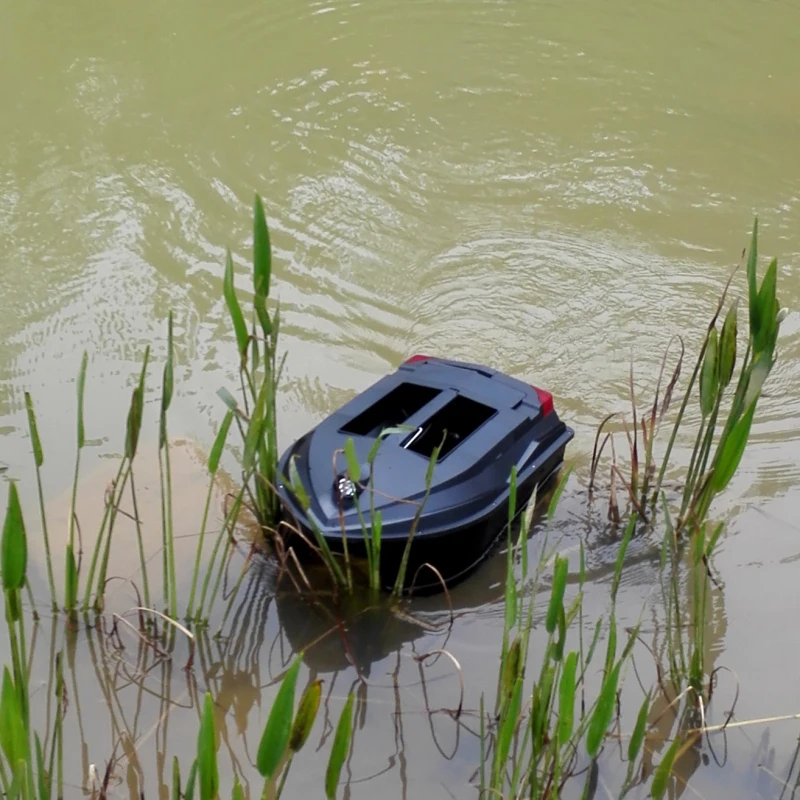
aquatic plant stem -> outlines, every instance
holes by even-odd
[[[114,526],[119,505],[123,496],[132,465],[130,459],[125,459],[126,468],[122,475],[120,487],[118,493],[112,492],[111,501],[109,505],[108,525],[100,568],[98,575],[95,597],[95,607],[98,612],[102,609],[108,565],[110,557],[110,550]],[[87,605],[91,585],[87,580],[87,595],[85,599]]]
[[[195,594],[198,581],[203,548],[208,516],[215,481],[215,477],[213,474],[210,481],[205,503],[197,547],[189,597],[185,618],[187,621],[191,620],[194,603]]]
[[[228,527],[237,516],[241,507],[244,490],[243,486],[237,496],[232,507],[226,515],[221,528],[214,545],[209,563],[207,567],[200,598],[195,619],[196,622],[205,621],[203,614],[204,607],[213,569],[219,549],[225,536],[226,536]],[[209,615],[213,602],[209,607]]]
[[[164,457],[166,480],[166,495],[167,527],[166,531],[167,541],[167,558],[169,570],[168,578],[170,587],[169,598],[169,615],[175,621],[178,615],[177,608],[177,588],[174,546],[174,523],[172,503],[172,485],[171,474],[170,449],[168,441],[164,447]]]
[[[85,594],[82,606],[82,612],[87,613],[88,611],[94,577],[106,527],[111,516],[111,511],[114,499],[121,476],[127,462],[127,458],[123,457],[116,476],[112,484],[113,487],[110,500],[106,505],[101,525],[95,545],[87,578]]]
[[[147,569],[142,534],[141,520],[138,511],[133,468],[131,465],[130,474],[130,478],[131,496],[135,523],[137,534],[137,542],[140,560],[140,564],[142,575],[143,591],[144,601],[146,606],[150,607],[150,598],[149,583],[147,575]]]
[[[51,595],[51,604],[53,612],[58,610],[58,604],[56,598],[56,594],[49,539],[46,517],[44,497],[40,471],[38,464],[36,470],[37,487],[40,513],[42,524],[42,534],[45,548],[46,566]]]

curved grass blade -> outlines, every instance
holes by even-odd
[[[572,467],[569,467],[568,469],[561,479],[552,497],[548,507],[548,512],[547,516],[549,522],[554,515],[561,497],[565,488],[572,471]]]
[[[200,800],[216,800],[219,790],[219,779],[216,748],[216,736],[214,722],[214,711],[213,702],[210,692],[205,692],[204,706],[198,738],[197,747],[197,768],[199,783]]]
[[[554,570],[554,574],[552,590],[546,618],[546,629],[548,634],[552,634],[557,626],[559,611],[563,610],[563,601],[566,585],[568,566],[568,559],[557,555]]]
[[[2,584],[5,591],[19,590],[23,588],[26,579],[27,559],[27,542],[23,517],[16,484],[11,482],[9,488],[7,507],[0,546],[0,569],[2,569]]]
[[[228,249],[226,257],[226,263],[223,284],[223,292],[228,311],[232,321],[237,341],[237,347],[241,365],[245,363],[248,340],[248,335],[246,325],[234,287],[234,268],[231,254]]]
[[[355,697],[354,693],[350,692],[338,722],[328,763],[325,778],[325,790],[327,800],[331,800],[335,797],[341,771],[348,754],[352,732],[352,711]]]
[[[272,778],[288,746],[292,727],[295,687],[302,660],[302,656],[298,655],[283,678],[272,706],[258,749],[256,760],[256,765],[261,776],[268,780]]]
[[[253,275],[255,298],[254,303],[257,315],[265,337],[269,336],[272,332],[273,327],[268,316],[266,302],[269,295],[272,268],[271,257],[271,244],[262,201],[257,193],[254,202],[254,226]]]
[[[654,772],[651,787],[651,793],[654,800],[661,800],[666,790],[672,770],[677,752],[681,744],[681,738],[676,738],[672,743]]]
[[[571,651],[565,659],[559,687],[559,722],[557,732],[558,746],[562,747],[570,738],[572,734],[574,717],[574,704],[576,689],[576,675],[578,656],[577,651]]]
[[[293,723],[289,740],[289,748],[293,754],[299,752],[305,744],[313,727],[318,713],[321,697],[322,681],[318,679],[309,685],[302,695],[296,715]]]
[[[590,721],[586,736],[586,748],[590,757],[595,758],[612,721],[620,670],[622,662],[619,662],[605,677],[598,700]]]

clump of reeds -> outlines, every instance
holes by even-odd
[[[55,655],[55,704],[52,739],[43,741],[31,723],[29,682],[30,677],[26,630],[21,593],[27,582],[27,536],[16,484],[11,482],[0,544],[0,565],[11,666],[5,666],[0,691],[0,783],[4,796],[30,800],[48,800],[53,796],[54,780],[56,797],[64,797],[63,725],[66,708],[61,652]],[[295,711],[295,694],[303,653],[297,655],[281,681],[258,747],[256,766],[265,783],[263,796],[278,799],[281,795],[293,760],[306,743],[318,716],[322,680],[311,681],[305,689]],[[220,788],[213,698],[207,691],[204,698],[197,743],[197,755],[188,772],[186,783],[182,786],[180,766],[176,758],[173,762],[172,781],[173,796],[191,798],[197,794],[201,800],[218,800]],[[335,798],[342,768],[351,747],[355,695],[351,692],[346,701],[335,730],[325,780],[326,798]],[[243,790],[236,778],[232,792],[232,798],[243,798]],[[105,797],[110,774],[107,769],[101,789]]]
[[[612,434],[602,432],[612,415],[600,425],[595,443],[590,488],[593,492],[604,446],[611,441],[612,454],[609,487],[609,517],[615,524],[624,519],[661,539],[661,588],[665,614],[666,670],[659,663],[660,689],[671,704],[683,700],[682,728],[695,730],[702,723],[713,691],[714,677],[706,663],[706,630],[710,592],[716,582],[711,571],[711,559],[723,531],[723,523],[710,521],[712,501],[726,490],[738,469],[748,442],[761,392],[777,360],[777,341],[783,316],[777,297],[777,259],[772,259],[759,284],[758,277],[758,223],[755,219],[746,264],[748,324],[744,337],[739,332],[739,299],[728,301],[735,270],[723,289],[707,328],[659,463],[655,444],[679,383],[685,350],[680,336],[680,355],[662,397],[660,388],[667,357],[666,353],[653,404],[639,420],[631,375],[632,419],[624,421],[629,455],[629,470],[626,476],[617,461]],[[675,469],[672,456],[678,436],[688,433],[694,442],[683,484],[675,491],[666,491],[665,474]],[[684,603],[679,582],[685,568],[689,571],[691,601]],[[699,420],[694,431],[687,432],[689,403],[698,403]],[[617,484],[621,485],[626,501],[623,512],[617,498]]]

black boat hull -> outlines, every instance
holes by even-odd
[[[481,518],[466,525],[435,534],[422,532],[412,540],[403,588],[422,595],[442,590],[440,577],[450,589],[473,574],[491,553],[500,536],[507,529],[509,508],[507,496],[504,502],[499,502]],[[566,442],[556,449],[527,477],[519,481],[517,486],[515,516],[522,514],[537,487],[540,492],[545,490],[563,465]],[[381,583],[389,591],[394,587],[408,539],[392,537],[381,541],[380,563]],[[357,538],[351,535],[346,538],[350,558],[366,559],[366,548],[363,537]],[[331,551],[340,556],[344,550],[341,532],[335,533],[326,530],[322,535]],[[293,512],[289,516],[293,523],[299,523],[304,536],[313,542],[316,536],[306,522],[304,515]],[[286,542],[307,557],[312,553],[299,537],[291,537],[294,541]],[[434,566],[435,572],[426,565]]]

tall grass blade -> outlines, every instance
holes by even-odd
[[[649,691],[640,708],[631,738],[628,747],[628,759],[631,764],[635,762],[642,747],[646,730],[647,717],[650,711],[650,695]]]
[[[621,666],[619,661],[616,666],[605,676],[597,703],[592,714],[586,736],[586,748],[590,757],[595,758],[612,721]]]
[[[65,607],[68,612],[73,612],[77,604],[78,582],[78,575],[76,562],[72,546],[67,543],[65,557],[66,561],[65,570]]]
[[[651,787],[651,793],[654,800],[661,800],[665,793],[674,764],[675,759],[682,740],[678,737],[672,743],[654,772]]]
[[[41,471],[44,461],[44,454],[39,435],[33,403],[31,395],[26,391],[24,395],[36,471],[38,496],[43,538],[45,549],[46,566],[51,596],[51,605],[53,610],[57,610],[57,604],[51,553],[45,507],[44,495],[41,477]]]
[[[718,494],[726,488],[736,471],[743,455],[749,435],[756,405],[753,401],[745,414],[735,425],[726,439],[721,444],[718,457],[711,480],[711,488]]]
[[[34,741],[36,761],[37,776],[38,800],[49,800],[50,796],[50,787],[49,776],[45,775],[44,757],[42,745],[38,733],[34,733]]]
[[[616,602],[616,598],[622,575],[625,555],[635,527],[637,516],[635,512],[631,516],[618,551],[614,574],[612,584],[611,596],[612,604]]]
[[[172,786],[170,800],[181,800],[182,795],[181,790],[180,765],[177,756],[173,756],[172,773]]]
[[[246,325],[234,287],[234,267],[231,253],[227,250],[226,263],[223,284],[223,292],[228,311],[233,324],[237,342],[237,349],[240,359],[240,365],[244,365],[245,361],[248,342],[248,335]]]
[[[4,667],[2,685],[0,693],[0,744],[8,762],[13,768],[20,760],[24,761],[27,755],[25,726],[18,693],[10,674],[8,667]]]
[[[493,784],[497,789],[500,781],[499,777],[506,765],[513,735],[516,728],[520,713],[523,683],[521,676],[516,681],[506,713],[500,723],[495,754],[495,761],[493,771]]]
[[[574,705],[576,690],[576,674],[578,658],[578,651],[570,651],[565,660],[559,686],[559,720],[557,732],[558,747],[563,747],[572,735],[574,718]]]
[[[292,726],[295,688],[302,660],[298,654],[282,681],[274,701],[258,748],[256,760],[257,768],[262,777],[268,780],[272,778],[289,744]]]
[[[352,713],[355,696],[351,690],[344,707],[337,725],[326,771],[325,784],[326,800],[334,800],[342,768],[346,760],[349,751],[352,732]]]
[[[559,482],[555,491],[551,498],[548,508],[548,521],[552,520],[572,471],[572,467],[570,466]]]
[[[176,572],[174,548],[174,524],[172,502],[171,468],[169,454],[167,416],[174,392],[174,365],[173,314],[170,310],[168,320],[167,354],[162,376],[162,392],[159,423],[159,444],[158,451],[162,522],[162,541],[163,597],[165,609],[174,619],[177,614],[177,603]]]
[[[569,562],[567,557],[557,556],[554,570],[554,574],[550,600],[546,617],[546,629],[548,634],[552,634],[557,626],[559,611],[563,611],[563,600],[566,586],[567,574]]]
[[[724,389],[730,384],[735,366],[737,349],[737,326],[738,298],[730,306],[724,322],[720,339],[719,361],[720,385]]]
[[[358,483],[360,480],[360,467],[354,444],[352,438],[348,437],[346,441],[344,451],[347,464],[347,468],[350,478],[354,483]]]
[[[27,566],[27,541],[23,517],[16,484],[12,481],[9,485],[7,507],[0,546],[0,568],[2,572],[2,584],[5,592],[22,590],[25,583]]]
[[[262,201],[257,193],[254,202],[254,240],[253,263],[254,271],[253,276],[255,296],[254,304],[258,318],[265,336],[269,336],[272,332],[272,326],[269,320],[266,305],[270,287],[272,266],[271,259],[271,244]]]
[[[753,331],[753,349],[755,356],[765,352],[771,353],[774,347],[778,326],[777,314],[779,306],[776,295],[777,273],[777,259],[773,258],[768,267],[757,296],[759,327]]]
[[[210,478],[198,541],[190,591],[186,614],[186,620],[191,619],[194,607],[194,600],[199,576],[210,503],[218,467],[233,417],[233,412],[229,410],[226,414],[211,449],[207,465]]]
[[[75,522],[78,482],[79,478],[81,454],[85,444],[84,403],[86,374],[88,365],[88,353],[84,350],[77,382],[77,446],[73,480],[69,526],[69,541],[74,551]]]
[[[219,776],[218,772],[213,701],[210,692],[205,692],[204,705],[197,743],[197,767],[199,783],[200,800],[216,800],[219,789]]]
[[[296,715],[293,723],[289,740],[289,749],[294,754],[300,751],[305,744],[313,728],[318,712],[321,699],[322,681],[318,679],[312,682],[306,689],[301,697]]]
[[[709,337],[700,377],[700,402],[701,412],[704,419],[710,415],[714,407],[718,393],[719,379],[718,350],[718,336],[716,328],[712,328]]]
[[[198,760],[196,757],[191,765],[187,780],[185,791],[183,796],[184,800],[194,800],[194,793],[198,772]]]

